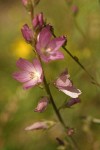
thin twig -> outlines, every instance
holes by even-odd
[[[85,71],[90,78],[91,79],[91,83],[97,85],[99,88],[100,86],[100,85],[95,79],[88,71],[84,66],[79,60],[78,57],[72,55],[72,53],[64,46],[62,46],[62,47],[73,60]],[[53,36],[56,37],[56,36],[53,31]]]

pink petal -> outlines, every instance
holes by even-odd
[[[75,87],[73,85],[71,80],[69,79],[70,75],[68,74],[68,70],[67,69],[62,73],[61,74],[57,80],[56,79],[55,85],[59,90],[63,92],[67,95],[73,98],[77,98],[81,93],[81,91]]]
[[[46,47],[48,44],[52,35],[50,31],[50,29],[49,31],[46,27],[44,28],[43,28],[39,35],[39,41],[38,41],[41,47],[41,49]]]
[[[43,13],[41,13],[38,15],[38,19],[41,26],[42,26],[44,22],[43,21]]]
[[[34,27],[35,28],[36,28],[39,22],[38,17],[39,16],[35,16],[35,17],[32,22]]]
[[[64,59],[64,57],[63,53],[59,52],[61,51],[57,51],[55,52],[51,52],[49,56],[48,55],[48,59],[51,61],[52,60]]]
[[[46,62],[50,62],[49,58],[47,58],[49,57],[43,54],[41,54],[41,57],[42,61]]]
[[[37,122],[25,128],[25,130],[29,131],[32,130],[36,130],[47,129],[48,127],[46,123],[44,122]]]
[[[34,59],[33,62],[34,67],[37,72],[39,72],[40,76],[42,73],[42,68],[40,63],[38,59]]]
[[[23,84],[23,89],[28,89],[38,84],[38,82],[37,78],[34,78],[29,81]]]
[[[32,31],[26,23],[25,26],[24,24],[21,30],[23,36],[26,41],[30,43],[32,42],[33,35]]]
[[[56,51],[64,44],[66,40],[65,37],[60,37],[52,39],[48,46],[48,48],[50,48],[54,51]]]
[[[81,93],[82,92],[78,89],[74,89],[70,90],[62,89],[60,87],[60,91],[64,92],[65,94],[73,98],[77,98]]]
[[[57,51],[58,52],[54,52],[50,54],[49,53],[47,54],[41,54],[41,59],[45,62],[49,62],[53,60],[65,59],[64,58],[64,56],[61,52]]]
[[[17,80],[19,80],[17,81],[24,83],[22,82],[26,82],[30,80],[30,76],[28,72],[22,71],[21,72],[17,72],[13,73],[13,78]]]
[[[71,80],[70,80],[65,76],[61,76],[61,77],[57,79],[56,84],[56,86],[60,88],[61,86],[63,88],[69,86],[69,87],[73,85],[72,84]],[[67,78],[67,79],[66,80],[66,78]]]
[[[22,70],[30,72],[34,72],[35,70],[33,64],[26,60],[22,58],[20,58],[17,62],[17,67],[18,67]]]

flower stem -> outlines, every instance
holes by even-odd
[[[99,88],[100,86],[99,82],[98,84],[97,81],[95,79],[87,70],[79,60],[76,56],[73,56],[69,50],[64,46],[61,47],[70,55],[70,56],[81,68],[85,71],[90,78],[91,79],[91,83],[97,85]]]
[[[72,53],[64,46],[62,46],[62,47],[73,60],[85,71],[90,78],[91,79],[91,83],[97,85],[99,88],[100,86],[100,85],[95,79],[88,71],[84,66],[79,60],[78,57],[72,55]],[[56,37],[55,33],[53,31],[53,36]]]
[[[46,79],[45,74],[44,75],[44,83],[45,89],[50,99],[50,101],[54,110],[56,115],[58,118],[58,119],[64,128],[66,130],[67,130],[70,128],[67,126],[66,125],[57,107],[53,99],[49,86]],[[79,150],[79,149],[76,142],[75,141],[72,136],[68,136],[67,139],[73,148],[75,150]],[[37,56],[41,64],[42,70],[44,71],[43,65],[42,64],[41,59],[37,53]],[[31,17],[31,22],[34,16],[34,8],[32,8]]]
[[[45,75],[44,76],[44,81],[45,89],[47,93],[49,96],[51,103],[56,114],[58,118],[58,119],[66,131],[67,130],[70,128],[67,126],[66,125],[58,109],[57,108],[57,107],[54,101],[49,87],[46,80]],[[78,146],[77,145],[77,144],[72,136],[68,136],[67,139],[71,144],[73,146],[74,150],[79,150]]]
[[[63,123],[63,125],[67,130],[68,128],[65,124],[65,123],[60,114],[58,110],[54,101],[50,90],[45,77],[44,75],[44,83],[47,94],[48,94],[53,107],[58,118],[61,123],[62,125]]]
[[[44,86],[47,93],[50,99],[50,101],[54,110],[55,113],[58,118],[59,122],[61,123],[64,128],[67,134],[67,131],[69,128],[65,123],[61,115],[59,110],[56,105],[53,98],[48,84],[46,78],[45,73],[42,74],[44,74],[44,81],[43,79],[44,83]],[[79,150],[79,148],[75,140],[72,136],[67,136],[67,139],[73,148],[75,150]],[[41,65],[43,72],[45,71],[44,70],[40,56],[37,54],[37,56],[41,64]]]

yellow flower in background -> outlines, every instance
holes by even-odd
[[[32,51],[32,49],[30,45],[24,42],[26,41],[22,40],[17,40],[13,43],[12,47],[12,51],[14,52],[12,52],[14,56],[18,58],[21,57],[28,58]]]

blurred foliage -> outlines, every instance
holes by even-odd
[[[24,23],[30,23],[29,16],[22,5],[21,0],[17,1],[9,0],[0,0],[0,67],[0,80],[1,85],[0,90],[0,150],[40,150],[54,150],[57,148],[58,144],[55,137],[59,137],[65,140],[66,138],[66,133],[64,133],[59,123],[54,127],[47,131],[40,131],[28,132],[24,131],[24,128],[29,125],[38,120],[44,119],[57,120],[56,116],[55,116],[51,106],[49,106],[45,113],[38,114],[33,111],[37,104],[40,96],[44,96],[42,95],[46,92],[38,87],[36,87],[31,89],[27,91],[23,91],[21,84],[12,79],[12,74],[16,69],[16,60],[20,57],[26,58],[32,60],[34,55],[30,46],[26,44],[21,34],[20,29]],[[78,57],[83,64],[94,77],[100,84],[100,16],[100,2],[97,0],[73,0],[73,3],[79,7],[79,11],[76,17],[74,19],[70,9],[65,0],[60,0],[56,1],[52,0],[41,0],[35,11],[36,13],[40,12],[44,12],[45,17],[47,21],[52,24],[55,30],[56,35],[66,35],[68,40],[67,48],[71,51],[72,54]],[[61,111],[64,119],[69,126],[75,128],[76,133],[75,138],[81,150],[100,150],[100,123],[93,122],[90,118],[96,118],[100,119],[100,88],[90,83],[90,80],[85,72],[64,52],[66,58],[62,61],[55,61],[49,64],[48,65],[44,64],[46,74],[48,78],[48,83],[54,80],[64,68],[68,67],[72,79],[77,87],[82,90],[81,100],[81,104],[79,104],[70,109],[63,110]],[[65,94],[61,93],[51,85],[51,91],[56,103],[58,107],[63,103],[66,98]],[[85,34],[86,38],[84,38],[79,30],[75,24],[75,21]]]

